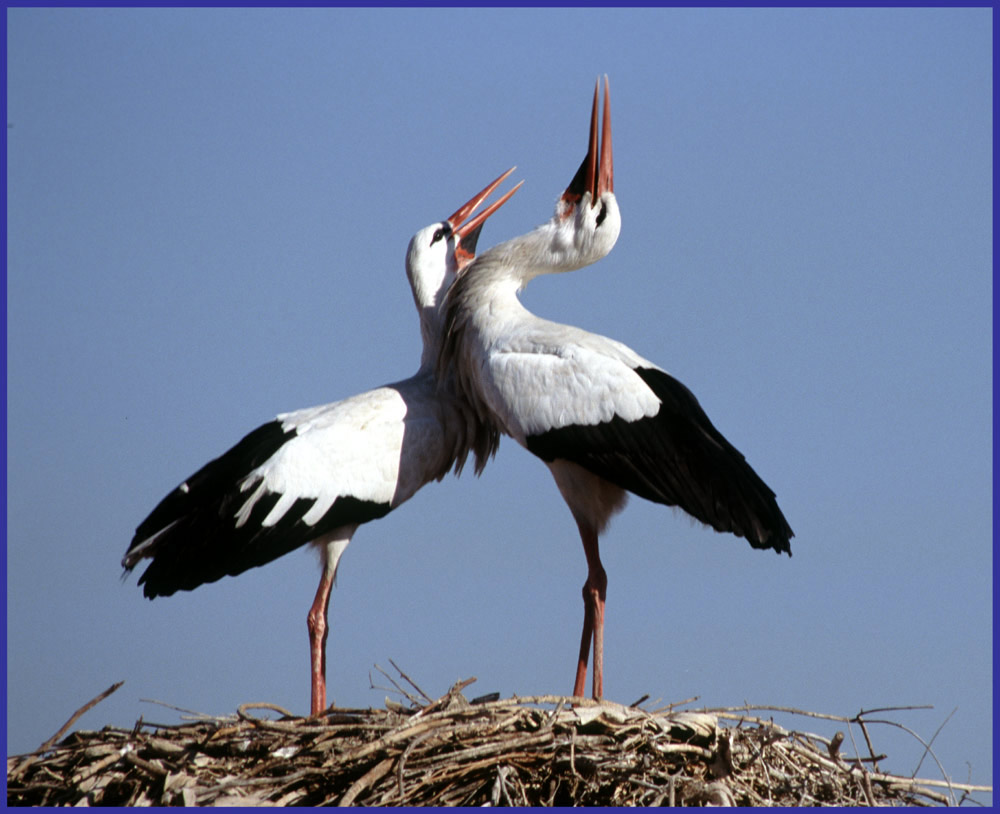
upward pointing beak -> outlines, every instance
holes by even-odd
[[[447,219],[456,238],[456,260],[460,269],[474,259],[476,246],[482,227],[486,220],[508,201],[524,182],[520,182],[482,212],[470,220],[463,222],[516,168],[512,167],[478,193]]]
[[[608,79],[605,75],[604,102],[600,151],[598,151],[598,138],[597,127],[600,81],[596,82],[593,102],[588,152],[573,179],[562,195],[562,200],[572,205],[579,203],[585,192],[589,192],[591,197],[590,205],[593,207],[604,192],[613,192],[613,162],[610,111],[610,97]]]

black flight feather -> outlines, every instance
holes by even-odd
[[[647,499],[680,508],[719,532],[730,532],[747,539],[753,547],[791,554],[789,541],[793,534],[771,491],[736,448],[732,446],[712,424],[692,393],[680,382],[662,370],[638,367],[635,372],[662,402],[657,415],[631,422],[618,417],[594,426],[572,425],[527,437],[527,448],[545,461],[564,459],[578,464],[614,484]]]
[[[295,436],[295,429],[284,429],[277,419],[256,429],[220,457],[208,463],[165,498],[138,527],[122,564],[128,571],[138,563],[129,553],[150,538],[159,535],[148,551],[141,552],[153,559],[139,580],[149,598],[192,589],[227,575],[235,576],[252,567],[263,565],[341,526],[367,522],[387,514],[391,505],[344,496],[338,498],[324,515],[312,526],[301,519],[315,502],[314,498],[299,498],[275,524],[265,527],[261,523],[280,498],[278,493],[266,493],[260,497],[243,525],[236,527],[236,514],[258,484],[241,491],[238,484]]]

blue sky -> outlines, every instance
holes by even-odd
[[[8,10],[8,645],[8,751],[32,750],[84,702],[119,679],[126,684],[76,726],[177,720],[177,714],[141,698],[220,715],[252,700],[308,711],[307,611],[320,571],[308,549],[238,577],[149,603],[118,565],[137,523],[180,481],[276,413],[330,401],[412,374],[419,363],[419,333],[402,261],[408,240],[513,164],[526,185],[483,229],[482,248],[543,222],[583,157],[594,78],[610,75],[621,236],[611,256],[586,270],[533,282],[522,298],[535,313],[620,339],[682,380],[773,489],[796,534],[791,560],[702,528],[675,511],[634,498],[601,541],[608,586],[605,686],[608,697],[627,704],[647,693],[664,703],[699,696],[698,705],[775,704],[847,716],[869,707],[931,703],[935,709],[893,716],[928,739],[949,715],[933,750],[957,781],[992,782],[992,11],[988,9],[691,10],[154,10]],[[572,684],[586,566],[574,524],[543,464],[508,439],[484,474],[431,484],[394,514],[360,529],[345,556],[331,606],[329,694],[340,706],[381,706],[386,691],[369,688],[369,672],[392,659],[433,695],[473,675],[472,693],[569,693]],[[923,747],[900,730],[884,726],[873,734],[893,771],[913,772]],[[830,735],[819,721],[791,724]]]

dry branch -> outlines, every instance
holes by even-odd
[[[751,715],[752,706],[683,712],[671,707],[649,711],[620,704],[550,696],[502,699],[470,704],[462,695],[463,681],[439,699],[424,704],[409,694],[411,708],[391,701],[385,709],[330,709],[315,718],[297,718],[269,704],[242,704],[236,715],[168,725],[140,721],[130,730],[107,726],[99,732],[76,731],[56,743],[76,717],[33,755],[8,758],[8,805],[735,805],[944,805],[971,801],[970,793],[992,791],[987,787],[895,776],[869,768],[859,755],[845,756],[842,732],[829,738],[784,728]],[[850,718],[793,711],[810,717],[858,725],[875,709]],[[279,719],[259,717],[249,710],[271,710]],[[418,686],[400,670],[402,679],[426,698]]]

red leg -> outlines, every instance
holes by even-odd
[[[588,582],[584,584],[583,595],[585,610],[585,615],[573,693],[574,697],[585,697],[585,684],[593,631],[593,606],[589,599],[589,577]]]
[[[325,650],[328,631],[328,607],[336,570],[324,569],[313,603],[307,616],[307,624],[309,632],[311,661],[311,715],[316,716],[326,708],[326,659]]]
[[[594,654],[593,677],[593,698],[599,700],[603,697],[603,634],[606,591],[606,579],[603,568],[601,568],[599,586],[596,590],[594,600],[593,646]]]
[[[585,615],[573,696],[583,697],[590,649],[592,639],[594,655],[593,686],[593,698],[600,699],[603,695],[603,630],[607,580],[606,574],[600,560],[598,538],[597,533],[581,525],[580,531],[588,566],[588,575],[582,591],[585,608]]]

